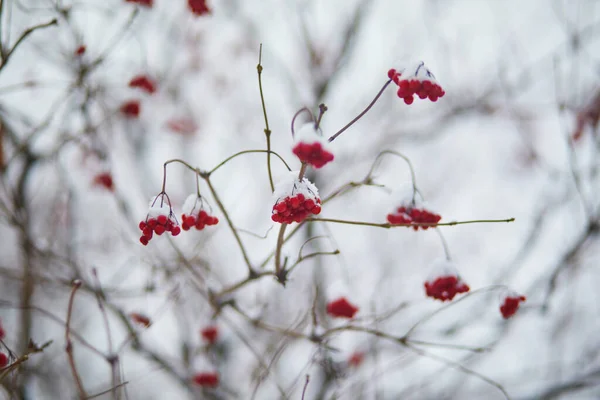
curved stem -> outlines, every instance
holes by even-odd
[[[80,399],[86,399],[87,397],[81,378],[77,370],[73,354],[73,347],[70,335],[71,320],[75,294],[77,290],[81,287],[82,282],[80,280],[76,280],[73,282],[73,286],[69,300],[68,305],[65,334],[66,350],[67,356],[72,374],[75,381],[76,387],[78,391]]]
[[[292,119],[291,124],[291,130],[292,138],[294,138],[295,134],[295,128],[294,130],[295,122],[296,118],[302,113],[304,112],[308,112],[310,114],[312,122],[316,123],[316,120],[313,114],[309,108],[305,106],[306,107],[303,107],[295,113]]]
[[[245,150],[234,154],[230,156],[224,160],[207,173],[205,174],[210,175],[223,166],[228,162],[237,157],[241,155],[253,153],[266,153],[273,154],[279,158],[290,172],[292,170],[285,160],[277,153],[273,151],[267,150]]]
[[[329,142],[332,142],[334,140],[346,130],[366,114],[370,110],[380,97],[382,94],[392,81],[390,78],[383,86],[375,97],[371,102],[365,109],[346,125],[328,139]]]
[[[259,49],[259,61],[257,66],[257,70],[259,87],[261,102],[265,124],[264,132],[266,137],[267,147],[267,166],[270,186],[273,193],[274,191],[274,186],[271,167],[271,144],[270,140],[271,132],[269,126],[264,97],[261,77],[263,69],[262,64],[262,42]]]

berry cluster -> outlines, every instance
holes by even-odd
[[[158,235],[161,235],[166,232],[170,232],[172,236],[176,236],[180,234],[181,230],[170,206],[170,202],[163,197],[167,196],[163,193],[151,200],[149,211],[146,220],[139,223],[139,228],[142,232],[142,236],[140,237],[140,241],[143,245],[147,245],[152,238],[154,233]]]
[[[211,345],[215,344],[218,339],[219,333],[218,328],[215,326],[209,326],[201,330],[201,335],[203,339],[207,344]]]
[[[289,224],[293,222],[300,223],[311,214],[318,215],[321,211],[321,202],[320,198],[310,199],[312,198],[307,198],[301,193],[286,197],[277,201],[273,208],[272,220],[276,222]]]
[[[441,216],[425,209],[402,206],[398,208],[396,213],[391,213],[387,215],[387,221],[391,224],[397,225],[406,224],[415,224],[412,228],[416,231],[420,228],[427,230],[430,226],[419,226],[418,224],[428,223],[429,224],[436,224],[441,220]]]
[[[390,69],[387,76],[399,87],[397,94],[399,98],[402,98],[407,105],[413,104],[414,99],[413,95],[417,95],[421,99],[429,98],[430,101],[435,102],[440,98],[444,96],[445,92],[437,82],[433,74],[425,67],[423,62],[421,62],[413,68],[406,68],[402,70]]]
[[[205,0],[188,0],[188,6],[194,15],[198,16],[202,16],[202,15],[210,13],[211,11],[207,5]]]
[[[312,124],[305,124],[294,136],[295,142],[292,152],[299,158],[301,162],[309,164],[316,168],[321,168],[334,159],[334,155],[327,148],[327,141],[314,129],[314,125]]]
[[[503,303],[500,307],[500,311],[503,317],[503,318],[507,319],[514,315],[517,311],[521,302],[525,302],[526,298],[525,296],[515,295],[510,295],[505,297]]]
[[[345,318],[352,319],[359,310],[359,308],[352,304],[344,297],[341,297],[337,299],[328,303],[326,311],[330,316],[340,318]]]
[[[458,276],[455,275],[439,276],[434,280],[425,282],[426,296],[443,301],[451,301],[457,294],[469,292],[470,289],[468,285],[461,280]]]
[[[214,388],[218,386],[219,382],[219,377],[217,373],[211,372],[202,372],[194,375],[193,379],[194,383],[202,387],[210,388]]]
[[[138,75],[131,79],[129,83],[129,87],[134,88],[138,88],[150,94],[156,93],[156,83],[152,79],[145,75]]]
[[[202,230],[207,226],[212,226],[218,224],[219,221],[217,217],[209,215],[203,208],[204,206],[204,199],[195,194],[191,194],[186,200],[183,205],[182,224],[182,229],[187,231],[195,227],[198,230]],[[200,206],[198,207],[198,202],[200,202]]]

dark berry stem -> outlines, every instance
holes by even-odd
[[[389,79],[383,86],[375,97],[367,107],[358,115],[346,125],[328,139],[329,142],[332,142],[334,140],[346,130],[366,114],[373,106],[378,100],[385,90],[393,80]]]

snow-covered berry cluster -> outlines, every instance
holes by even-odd
[[[182,211],[182,229],[187,231],[195,227],[198,230],[202,230],[207,226],[212,226],[218,224],[219,221],[217,217],[210,215],[204,208],[204,200],[196,194],[193,194],[188,197],[184,203]]]
[[[517,311],[519,307],[520,303],[525,301],[526,297],[515,293],[511,293],[506,295],[503,302],[500,307],[500,311],[503,317],[503,318],[507,319],[514,315]]]
[[[275,202],[272,211],[272,221],[287,224],[294,222],[301,222],[311,215],[318,215],[321,211],[321,201],[316,186],[305,178],[299,180],[296,176],[298,174],[293,172],[289,174],[293,179],[285,179],[276,186],[274,194]]]
[[[413,104],[414,99],[413,95],[417,95],[421,99],[429,98],[430,101],[435,102],[446,94],[431,72],[425,66],[423,61],[402,69],[389,69],[388,76],[399,88],[397,94],[399,98],[402,98],[407,105]]]
[[[426,208],[419,208],[404,205],[399,207],[395,213],[391,213],[387,215],[387,221],[391,224],[415,224],[412,228],[416,231],[420,228],[427,230],[429,226],[419,226],[418,224],[428,223],[429,224],[436,224],[441,220],[441,216],[425,209]]]
[[[150,208],[147,215],[146,220],[139,223],[139,228],[142,232],[142,236],[140,237],[140,241],[143,245],[147,245],[152,238],[154,234],[161,235],[166,232],[170,232],[172,236],[178,236],[181,230],[166,196],[164,193],[154,197],[150,203]]]
[[[328,141],[315,128],[313,123],[306,123],[294,136],[294,142],[293,153],[299,158],[301,162],[309,164],[316,168],[320,168],[334,160],[334,154],[329,150]]]
[[[427,296],[443,301],[451,301],[457,294],[469,292],[470,290],[469,286],[461,279],[454,264],[449,261],[444,259],[434,261],[432,269],[433,270],[430,278],[424,284]]]

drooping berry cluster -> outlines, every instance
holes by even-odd
[[[521,295],[513,294],[515,295],[508,295],[504,298],[504,302],[500,307],[500,311],[503,317],[503,318],[507,319],[514,315],[517,311],[519,307],[520,303],[526,301],[526,297]]]
[[[399,70],[393,69],[388,70],[388,76],[399,88],[397,94],[399,98],[402,98],[407,105],[413,104],[414,99],[413,95],[417,95],[421,99],[429,98],[430,101],[435,102],[440,98],[444,96],[445,92],[437,82],[434,75],[426,68],[422,61],[416,65]]]
[[[443,301],[451,301],[457,294],[469,292],[470,288],[459,276],[456,268],[453,263],[445,259],[440,259],[433,262],[432,269],[431,278],[426,281],[424,285],[427,296]]]
[[[311,215],[318,215],[321,211],[321,201],[316,186],[305,178],[301,180],[297,179],[297,172],[291,172],[286,179],[279,182],[276,187],[273,195],[275,202],[272,211],[272,220],[275,222],[289,224],[293,222],[301,222]]]
[[[202,230],[207,226],[212,226],[218,224],[219,221],[217,217],[209,215],[209,213],[204,210],[204,199],[196,194],[191,194],[186,200],[183,206],[182,223],[182,229],[187,231],[195,227],[198,230]]]
[[[140,241],[143,245],[147,245],[152,238],[154,234],[161,235],[166,232],[170,232],[172,236],[176,236],[180,234],[181,230],[176,219],[166,195],[163,193],[153,199],[150,204],[150,208],[146,220],[139,223],[139,228],[142,232],[142,236],[140,237]]]
[[[320,135],[314,127],[313,123],[303,125],[301,128],[294,136],[294,142],[293,153],[299,158],[301,162],[309,164],[316,168],[321,168],[328,163],[334,160],[334,154],[328,150],[328,141]]]
[[[328,303],[326,311],[330,316],[338,318],[345,318],[352,319],[359,310],[359,308],[352,304],[344,297],[341,297],[337,299]]]
[[[441,220],[441,216],[425,209],[407,206],[402,206],[398,208],[396,213],[391,213],[387,215],[387,221],[391,224],[397,225],[406,224],[415,224],[412,228],[416,231],[420,228],[427,230],[430,226],[421,226],[417,224],[424,224],[422,223],[431,224],[436,224]]]
[[[203,372],[201,373],[197,373],[193,378],[194,383],[202,387],[209,388],[216,388],[219,384],[219,377],[217,373],[213,372]]]
[[[460,280],[458,276],[451,275],[449,276],[442,276],[432,281],[425,282],[426,296],[443,301],[451,301],[457,294],[469,292],[470,288],[467,284]]]

